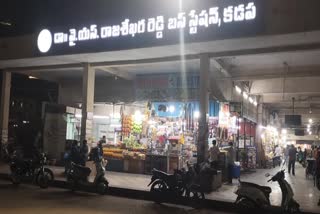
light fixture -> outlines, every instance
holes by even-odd
[[[256,106],[258,105],[257,101],[254,101],[253,105],[254,103],[254,106]]]
[[[254,101],[252,97],[249,97],[249,102],[251,103],[255,102]]]
[[[30,79],[37,79],[39,78],[32,76],[27,77]]]
[[[309,124],[308,123],[307,128],[310,128],[312,126]]]
[[[170,107],[169,105],[169,112],[172,113],[175,111],[175,106],[171,105]]]
[[[241,94],[242,93],[242,89],[238,86],[235,86],[235,89],[237,93]]]
[[[200,116],[200,112],[199,111],[195,111],[194,114],[194,118],[199,118]]]
[[[312,132],[310,130],[309,135],[312,135]]]
[[[313,121],[310,117],[309,122],[310,124],[314,122]]]
[[[282,134],[287,134],[287,129],[282,129]]]
[[[243,97],[246,101],[247,100],[249,96],[248,95],[246,92],[243,92]]]

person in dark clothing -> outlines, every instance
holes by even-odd
[[[76,164],[80,164],[81,162],[80,147],[78,144],[79,143],[75,140],[72,145],[71,150],[71,161]]]
[[[291,148],[289,150],[289,160],[288,171],[289,175],[291,172],[291,168],[292,170],[292,175],[295,175],[295,167],[296,157],[297,151],[295,147],[293,146],[295,145],[291,145]]]
[[[85,166],[86,164],[87,159],[88,161],[88,155],[89,149],[87,144],[87,140],[84,140],[81,146],[80,151],[81,157],[81,161],[80,165]]]
[[[229,142],[229,147],[227,156],[228,158],[227,157],[228,167],[228,183],[231,184],[232,184],[233,176],[234,160],[234,153],[233,142]]]

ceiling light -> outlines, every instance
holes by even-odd
[[[4,21],[0,21],[0,25],[8,26],[12,26],[12,23]]]
[[[235,86],[236,91],[240,94],[242,93],[242,91],[240,87],[239,86]]]
[[[254,103],[254,106],[256,106],[258,105],[257,101],[254,101],[253,105]]]
[[[312,135],[312,132],[310,130],[309,135]]]
[[[249,96],[248,95],[246,92],[243,92],[243,97],[246,101],[247,100]]]
[[[33,76],[29,76],[29,79],[38,79],[38,78]]]
[[[313,120],[311,119],[309,119],[309,123],[313,123]]]
[[[287,134],[287,129],[282,129],[282,134]]]
[[[194,114],[194,118],[199,118],[200,116],[200,112],[199,111],[195,111]]]
[[[254,101],[252,97],[249,97],[249,102],[251,103],[255,102]]]

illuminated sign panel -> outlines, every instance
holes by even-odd
[[[241,1],[229,0],[218,1],[202,0],[203,2],[196,4],[190,0],[186,0],[187,6],[183,8],[181,6],[177,11],[170,10],[157,13],[153,7],[154,15],[137,17],[137,16],[120,19],[111,23],[108,19],[109,24],[103,24],[103,22],[89,24],[78,27],[66,28],[46,28],[40,31],[37,42],[38,46],[38,52],[45,54],[55,54],[76,53],[106,51],[119,50],[148,47],[166,45],[179,44],[182,35],[183,39],[186,43],[195,42],[200,42],[228,38],[239,37],[253,34],[259,32],[261,28],[261,18],[259,15],[261,6],[255,1],[245,0]]]

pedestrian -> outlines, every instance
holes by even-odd
[[[101,140],[98,142],[101,144],[106,144],[106,136],[103,136]]]
[[[281,152],[282,154],[280,146],[276,145],[274,154],[273,163],[273,167],[275,167],[277,165],[279,165],[280,167],[281,163]]]
[[[284,156],[285,154],[285,162],[287,166],[289,162],[289,151],[290,147],[288,144],[285,149]]]
[[[89,148],[87,144],[87,140],[83,140],[83,142],[80,149],[81,159],[81,163],[79,163],[83,166],[85,166],[88,159]]]
[[[316,189],[320,190],[320,152],[318,149],[316,159],[315,158],[314,170],[314,185],[318,188]],[[320,200],[319,198],[318,205],[319,207],[320,205]]]
[[[291,168],[292,170],[292,175],[295,175],[295,167],[296,157],[297,151],[295,147],[293,146],[295,145],[291,145],[291,148],[289,150],[289,160],[288,171],[289,175],[291,172]]]
[[[233,142],[229,142],[228,154],[227,155],[228,171],[228,183],[231,184],[232,184],[233,175],[234,161],[234,153]]]
[[[218,165],[218,156],[220,152],[219,148],[216,144],[216,140],[212,140],[212,146],[209,150],[209,162],[210,162],[212,167],[215,169],[217,169]]]
[[[71,161],[76,164],[80,164],[81,162],[80,147],[80,146],[77,140],[74,140],[72,144],[71,151]]]

